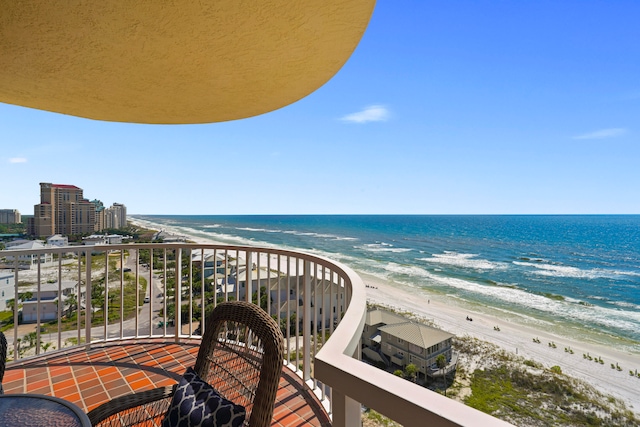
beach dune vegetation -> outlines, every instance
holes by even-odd
[[[503,366],[495,368],[474,371],[471,384],[472,394],[465,400],[467,405],[518,425],[638,425],[638,421],[631,412],[614,409],[610,406],[612,399],[606,399],[593,389],[589,390],[562,375],[555,366],[549,370],[556,375],[550,375],[544,372],[536,373],[523,370],[513,366]]]
[[[459,336],[454,339],[454,349],[459,356],[456,380],[447,396],[496,417],[520,426],[612,425],[629,426],[640,426],[640,421],[636,416],[622,401],[602,393],[587,383],[564,374],[559,366],[545,368],[542,363],[506,352],[497,345],[470,336]]]

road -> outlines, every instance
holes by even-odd
[[[138,274],[147,280],[148,285],[144,296],[149,298],[149,303],[143,303],[138,310],[137,325],[138,335],[150,335],[149,322],[152,309],[151,321],[153,326],[152,335],[160,335],[164,333],[164,329],[157,326],[163,319],[156,314],[163,308],[163,280],[156,274],[149,275],[149,268],[145,266],[139,266]],[[122,337],[136,336],[136,317],[123,321]],[[131,250],[123,268],[130,269],[134,275],[136,271],[136,255],[135,250]],[[18,339],[30,333],[36,331],[36,324],[22,324],[18,326]],[[56,348],[58,341],[58,333],[41,333],[41,339],[43,343],[49,342]],[[63,348],[68,339],[78,339],[78,330],[61,332],[61,341]],[[120,338],[120,333],[119,323],[109,325],[108,338]],[[104,337],[104,326],[96,326],[91,329],[92,340]],[[167,327],[167,335],[174,335],[175,327]],[[35,347],[26,351],[23,356],[35,354]],[[80,335],[83,340],[85,336],[84,328]],[[8,337],[12,343],[11,333]]]

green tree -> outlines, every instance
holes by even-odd
[[[68,312],[67,314],[69,315],[75,311],[77,307],[78,301],[77,303],[77,298],[75,294],[72,293],[67,296],[66,302],[68,306]]]
[[[280,319],[280,327],[282,331],[283,335],[287,336],[287,328],[289,331],[290,336],[294,336],[296,332],[296,330],[297,316],[295,312],[291,313],[290,317],[288,319],[284,317]]]
[[[7,300],[6,303],[7,308],[13,313],[11,314],[15,315],[16,303],[14,298]],[[13,316],[12,315],[12,318],[13,320]]]
[[[28,300],[32,298],[33,298],[33,292],[29,291],[24,292],[19,294],[19,299],[22,301]]]
[[[12,315],[11,322],[13,321],[13,316],[15,315],[15,311],[21,307],[20,301],[22,301],[30,299],[33,297],[33,293],[29,291],[28,291],[18,295],[18,300],[16,303],[16,299],[10,299],[6,301],[6,307],[11,311]]]
[[[266,311],[267,309],[267,303],[269,296],[266,290],[266,286],[261,286],[260,289],[260,304],[259,304],[262,309]],[[257,292],[254,292],[252,296],[252,302],[257,305],[258,305],[257,294]]]
[[[28,342],[28,346],[30,347],[34,347],[37,337],[37,333],[35,332],[31,332],[24,336],[24,342]]]
[[[0,224],[0,234],[20,234],[24,235],[26,232],[26,225],[23,221],[23,223],[13,224]]]
[[[403,377],[403,371],[399,369],[397,370],[395,370],[393,374],[399,377]]]
[[[444,354],[441,354],[436,357],[436,364],[438,368],[442,370],[442,374],[444,385],[444,394],[446,397],[446,390],[447,386],[445,372],[445,368],[447,364],[446,358]]]
[[[91,294],[91,303],[94,310],[98,308],[104,307],[105,297],[105,289],[102,284],[98,282],[94,282],[92,285]],[[93,314],[92,317],[93,319]]]
[[[414,382],[416,382],[418,370],[416,365],[412,363],[409,363],[404,369],[404,377]]]

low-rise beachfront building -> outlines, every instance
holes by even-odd
[[[414,321],[386,310],[377,308],[367,312],[362,338],[363,346],[363,354],[375,362],[382,362],[389,366],[396,366],[403,369],[410,364],[415,365],[420,373],[426,376],[433,376],[438,374],[436,360],[440,354],[445,356],[448,366],[444,372],[450,372],[455,365],[452,349],[452,334]]]
[[[191,255],[192,262],[199,267],[205,269],[203,271],[205,279],[212,279],[216,276],[224,277],[229,275],[228,271],[228,260],[223,253],[219,252],[215,253],[211,251],[194,251]]]
[[[123,236],[118,234],[110,234],[112,235],[106,235],[105,237],[108,245],[109,244],[122,244],[123,242]]]
[[[22,239],[16,239],[6,243],[5,246],[8,249],[29,243],[34,241],[34,240]],[[39,243],[44,244],[44,241],[39,240],[35,240],[37,242],[41,242]]]
[[[45,265],[49,265],[53,263],[53,256],[47,252],[48,253],[34,254],[22,254],[17,256],[17,260],[20,268],[31,269],[36,268],[37,264]],[[12,242],[12,244],[7,244],[5,248],[9,251],[33,250],[44,249],[48,247],[46,244],[38,240],[28,240],[23,243],[16,244],[16,242]],[[15,262],[16,258],[12,255],[5,256],[5,261],[9,264]]]
[[[82,244],[85,245],[89,246],[96,245],[103,245],[107,244],[107,241],[106,236],[102,235],[91,235],[82,238]]]
[[[101,245],[110,244],[114,245],[123,243],[123,235],[113,234],[111,235],[92,235],[82,238],[83,245]]]
[[[71,281],[62,281],[60,285],[57,283],[46,283],[40,284],[39,292],[36,285],[26,289],[32,293],[31,298],[22,302],[22,323],[38,322],[38,311],[40,311],[40,322],[58,320],[58,304],[62,301],[62,313],[64,314],[67,308],[65,304],[68,296],[75,293],[77,289],[77,282]]]
[[[246,296],[246,284],[248,279],[250,278],[252,284],[251,289],[260,289],[264,287],[267,288],[273,281],[273,279],[277,279],[280,275],[277,271],[270,271],[265,268],[258,269],[254,266],[249,273],[246,267],[238,269],[237,279],[242,297]]]
[[[38,321],[38,307],[40,307],[40,321],[43,322],[49,321],[57,319],[58,303],[59,300],[56,292],[55,295],[51,292],[40,292],[40,302],[37,297],[22,302],[22,323],[32,323]]]
[[[61,234],[56,234],[51,236],[46,239],[47,244],[53,247],[61,247],[68,246],[68,237],[60,235]]]
[[[8,310],[7,302],[10,300],[15,298],[15,285],[14,272],[11,270],[0,270],[0,311],[4,311]]]
[[[312,328],[319,329],[328,325],[335,324],[337,320],[343,313],[345,309],[344,293],[341,285],[335,283],[327,274],[323,281],[321,270],[317,272],[318,276],[308,291],[302,285],[305,281],[305,276],[301,274],[296,275],[286,273],[287,266],[280,266],[286,271],[279,271],[275,268],[259,267],[255,263],[250,271],[246,267],[246,260],[238,259],[238,267],[234,262],[221,264],[223,273],[216,276],[216,297],[230,296],[242,300],[248,299],[246,293],[248,278],[249,276],[251,281],[251,288],[255,294],[259,289],[262,296],[267,294],[270,301],[270,315],[282,318],[289,318],[290,314],[298,311],[305,299],[310,301],[311,315],[310,324]],[[298,320],[302,328],[304,315],[298,315]],[[227,277],[223,276],[226,267]],[[312,296],[306,296],[309,290]],[[289,266],[290,271],[296,267]]]
[[[311,318],[309,322],[312,328],[319,329],[336,323],[345,311],[345,305],[342,285],[335,283],[326,277],[324,281],[319,275],[307,291],[302,285],[305,279],[303,275],[299,276],[290,276],[287,283],[272,285],[269,291],[271,302],[271,310],[270,314],[283,318],[286,313],[294,313],[303,305],[305,300],[309,301],[311,313]],[[301,325],[304,320],[304,313],[298,317]],[[308,290],[311,295],[306,295]]]

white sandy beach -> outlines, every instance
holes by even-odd
[[[635,413],[640,414],[640,378],[629,375],[629,370],[640,370],[640,355],[564,337],[552,324],[547,329],[517,324],[498,317],[470,311],[450,301],[443,301],[442,297],[430,295],[423,291],[412,291],[394,285],[379,278],[359,273],[367,285],[367,298],[369,302],[414,313],[420,317],[428,319],[441,329],[459,336],[468,335],[497,345],[507,351],[542,364],[548,368],[558,364],[564,374],[583,380],[601,392],[620,399]],[[183,236],[192,241],[205,244],[223,244],[209,239]],[[604,365],[582,357],[586,353],[603,359]],[[138,223],[133,219],[132,223],[148,228],[150,224]],[[611,368],[611,363],[620,365],[621,371]],[[573,349],[573,354],[564,351],[565,347]],[[549,342],[555,343],[557,348],[549,347]],[[541,343],[535,343],[532,338],[538,338]],[[471,322],[466,320],[467,316],[474,318]],[[266,267],[266,258],[260,261]],[[501,330],[494,330],[495,325]]]
[[[367,297],[370,302],[392,307],[400,310],[412,312],[433,322],[442,329],[459,336],[466,335],[496,344],[505,350],[543,364],[547,368],[558,364],[564,374],[583,380],[602,392],[618,398],[625,402],[631,410],[640,414],[640,378],[629,376],[629,370],[640,369],[640,359],[639,355],[565,338],[551,328],[547,330],[533,328],[517,324],[495,317],[469,311],[458,306],[441,301],[427,294],[416,294],[393,286],[389,283],[374,277],[361,275],[367,285]],[[584,358],[585,352],[594,357],[600,357],[605,361],[602,365]],[[623,371],[610,368],[611,363],[618,363]],[[564,351],[565,347],[573,349],[574,355]],[[549,347],[549,342],[555,342],[556,348]],[[539,338],[540,344],[533,341],[534,337]],[[468,315],[474,321],[466,321]],[[499,331],[495,330],[494,326],[499,327]]]

